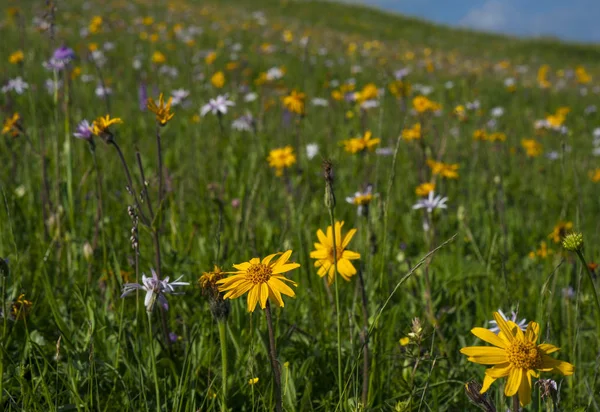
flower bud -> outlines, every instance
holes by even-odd
[[[570,233],[565,236],[562,241],[563,246],[566,250],[574,252],[578,252],[582,250],[583,246],[583,235],[580,233]]]
[[[85,242],[85,243],[83,246],[83,255],[86,261],[89,262],[93,256],[93,249],[90,243],[89,242]]]

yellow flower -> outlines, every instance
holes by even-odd
[[[18,298],[13,302],[11,307],[11,311],[13,318],[17,320],[21,320],[25,318],[28,314],[32,306],[32,302],[26,299],[24,294],[20,294]]]
[[[399,342],[401,346],[407,346],[410,342],[410,338],[408,337],[404,337],[400,339]]]
[[[290,146],[286,146],[282,148],[278,148],[271,150],[267,159],[269,163],[269,166],[276,169],[276,175],[281,177],[284,168],[288,168],[296,163],[296,156],[294,153],[294,149]]]
[[[355,98],[358,103],[362,103],[365,101],[375,99],[378,97],[378,90],[377,86],[373,83],[368,83],[370,84],[365,85],[361,91],[356,93],[355,94]]]
[[[549,88],[551,84],[548,80],[547,78],[549,70],[550,70],[550,66],[546,64],[543,64],[539,69],[537,75],[537,80],[540,87],[541,88]]]
[[[596,169],[589,172],[589,176],[592,181],[593,182],[598,183],[596,182],[600,182],[600,168],[596,168]]]
[[[22,50],[18,50],[9,55],[9,63],[12,64],[16,64],[21,63],[24,59],[24,54]]]
[[[548,249],[547,244],[545,241],[541,241],[543,242],[540,242],[540,247],[538,250],[532,251],[529,254],[530,259],[534,260],[537,256],[538,257],[542,259],[545,259],[550,256],[553,252],[552,250]]]
[[[5,135],[3,134],[11,133],[12,136],[16,136],[20,132],[20,128],[18,124],[20,117],[19,113],[15,112],[12,116],[12,117],[6,119],[3,126],[1,134]]]
[[[473,132],[473,139],[476,140],[484,141],[488,139],[487,133],[485,130],[481,129],[478,129]]]
[[[504,392],[506,396],[513,396],[518,394],[521,405],[524,406],[530,403],[532,390],[531,377],[539,378],[539,371],[561,373],[566,376],[574,374],[574,366],[569,363],[552,358],[548,355],[559,350],[556,346],[547,343],[537,344],[540,328],[538,323],[530,322],[525,333],[514,322],[505,320],[497,311],[494,316],[500,330],[498,335],[484,328],[477,327],[470,330],[474,335],[495,346],[478,346],[461,348],[460,352],[468,357],[469,361],[476,363],[493,366],[486,370],[481,393],[485,393],[496,379],[508,377]]]
[[[435,183],[431,182],[421,183],[415,190],[415,193],[419,196],[423,197],[428,195],[431,191],[435,190]]]
[[[256,306],[260,302],[261,309],[265,309],[268,298],[281,307],[285,306],[281,294],[294,297],[296,293],[284,282],[288,282],[297,287],[297,284],[291,280],[286,278],[283,274],[299,267],[299,263],[287,263],[293,251],[289,249],[279,257],[275,262],[271,262],[279,253],[272,254],[261,260],[253,257],[250,261],[234,265],[237,270],[232,276],[217,281],[220,292],[228,292],[222,297],[225,299],[235,299],[248,292],[248,303],[247,307],[249,312],[253,312]]]
[[[214,299],[220,299],[220,294],[218,289],[217,282],[225,277],[225,273],[215,264],[213,270],[210,272],[204,272],[200,278],[199,278],[198,282],[204,293]]]
[[[589,75],[583,66],[578,66],[575,71],[576,78],[578,83],[582,84],[586,84],[591,83],[592,79],[591,75]]]
[[[570,221],[559,221],[554,227],[552,233],[548,235],[548,238],[552,239],[554,243],[560,243],[563,237],[573,229],[573,223]]]
[[[217,71],[211,78],[211,84],[216,88],[222,88],[225,84],[225,77],[222,71]]]
[[[313,243],[316,249],[310,253],[310,257],[316,259],[315,267],[319,268],[317,274],[321,277],[328,275],[328,283],[332,285],[335,275],[335,271],[333,249],[333,235],[332,226],[327,227],[327,235],[319,228],[317,232],[317,236],[320,243]],[[336,221],[335,226],[336,256],[337,262],[337,272],[347,281],[358,272],[350,261],[360,259],[360,254],[346,249],[358,229],[351,229],[343,238],[341,230],[344,222]]]
[[[212,51],[207,54],[205,58],[205,63],[208,65],[212,65],[216,59],[217,55],[216,52]]]
[[[427,163],[431,170],[434,175],[439,175],[446,178],[451,179],[456,179],[460,176],[458,174],[459,164],[447,164],[442,162],[438,162],[428,158]]]
[[[292,42],[293,38],[293,35],[291,31],[289,30],[285,30],[283,33],[283,41],[287,43],[288,43]]]
[[[98,33],[101,29],[101,25],[102,27],[103,20],[101,16],[94,16],[91,21],[88,27],[90,33],[93,34]]]
[[[459,105],[455,107],[453,113],[460,121],[465,121],[467,120],[467,116],[465,107],[463,105]]]
[[[143,18],[142,23],[147,26],[151,26],[154,22],[154,18],[150,16],[147,16]]]
[[[495,132],[489,135],[489,141],[493,142],[496,141],[500,141],[502,142],[506,140],[506,136],[504,133],[500,132]]]
[[[396,80],[389,84],[388,88],[392,95],[396,97],[407,97],[411,92],[411,87],[410,83],[400,80]]]
[[[251,385],[255,385],[259,380],[259,378],[257,377],[253,378],[252,378],[248,380],[248,384]]]
[[[121,124],[124,122],[119,118],[111,118],[108,114],[104,117],[101,116],[94,120],[92,124],[92,133],[95,135],[100,137],[105,134],[109,134],[110,136],[110,132],[108,129],[111,125],[116,124]]]
[[[534,139],[522,139],[521,141],[521,145],[525,150],[528,157],[535,157],[539,156],[542,152],[542,145]]]
[[[416,112],[420,114],[428,112],[432,112],[439,111],[442,106],[437,103],[432,101],[424,96],[420,95],[415,97],[414,96],[412,103],[414,108]]]
[[[164,54],[163,53],[159,51],[155,51],[152,56],[152,62],[158,64],[162,64],[166,62],[166,58]]]
[[[421,124],[419,123],[415,123],[411,128],[405,129],[402,132],[402,138],[406,141],[417,140],[421,138]]]
[[[289,112],[301,115],[304,114],[305,106],[305,100],[306,96],[304,93],[293,90],[288,96],[284,97],[283,102],[284,106]]]
[[[175,114],[170,112],[171,108],[172,100],[171,96],[165,105],[162,92],[159,96],[159,102],[158,106],[152,98],[148,98],[147,103],[147,107],[150,111],[156,115],[156,119],[159,123],[162,126],[166,125],[168,121],[172,119]]]
[[[346,151],[354,154],[366,150],[373,151],[375,147],[382,141],[378,138],[371,138],[372,134],[371,131],[366,131],[364,135],[361,137],[354,138],[343,141],[344,146]]]

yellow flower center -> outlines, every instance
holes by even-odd
[[[342,247],[338,246],[337,247],[337,254],[336,258],[338,263],[342,257],[344,249]],[[334,263],[333,248],[329,248],[328,256],[328,260],[333,264]]]
[[[252,283],[257,284],[266,283],[270,278],[272,274],[272,269],[268,266],[261,263],[257,264],[254,264],[249,267],[246,272],[246,279]]]
[[[541,364],[541,354],[534,342],[528,341],[515,340],[507,349],[507,354],[509,362],[515,367],[528,370],[535,369]]]

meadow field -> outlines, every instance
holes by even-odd
[[[562,43],[552,39],[527,40],[447,28],[362,7],[317,1],[267,0],[5,1],[0,6],[0,163],[0,288],[1,298],[0,407],[7,411],[591,411],[600,409],[600,302],[597,294],[600,254],[600,46]]]

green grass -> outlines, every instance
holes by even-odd
[[[468,362],[460,348],[484,344],[469,332],[474,327],[487,326],[497,308],[541,324],[541,340],[561,347],[556,357],[576,365],[573,377],[542,373],[560,384],[559,396],[542,400],[538,385],[526,410],[597,410],[598,325],[592,287],[580,261],[548,236],[559,221],[569,221],[584,238],[587,262],[599,261],[598,185],[589,174],[600,167],[593,152],[593,130],[600,125],[599,114],[584,111],[597,102],[599,47],[546,40],[524,40],[447,28],[362,7],[315,1],[228,0],[208,3],[181,0],[167,6],[128,2],[60,3],[53,17],[54,34],[34,28],[33,17],[50,16],[42,3],[26,2],[15,19],[6,14],[0,25],[0,78],[3,85],[20,75],[30,86],[24,94],[0,93],[1,119],[20,113],[19,133],[3,133],[0,154],[0,255],[8,261],[1,268],[3,301],[0,404],[7,411],[274,410],[276,404],[266,319],[260,308],[249,314],[245,296],[231,301],[223,328],[213,316],[209,297],[197,281],[216,264],[229,272],[236,263],[290,249],[300,267],[286,275],[298,284],[282,309],[271,302],[285,411],[375,410],[476,410],[463,391],[466,381],[483,381],[485,367]],[[366,320],[359,276],[339,282],[341,343],[338,347],[334,284],[329,291],[310,258],[317,231],[330,225],[322,166],[327,158],[334,166],[335,218],[358,231],[348,248],[362,255],[354,264],[364,280]],[[130,240],[134,224],[127,209],[134,204],[116,148],[95,136],[95,148],[71,135],[79,121],[107,114],[124,122],[110,127],[132,174],[136,193],[146,186],[149,199],[139,203],[138,260]],[[190,282],[181,296],[168,296],[169,311],[155,307],[148,324],[143,292],[121,299],[122,286],[160,267],[161,276]],[[173,107],[175,117],[160,130],[165,194],[161,204],[155,116],[139,109],[138,88],[145,83],[152,98],[182,87],[190,92],[187,105]],[[411,208],[419,200],[414,188],[433,178],[426,158],[459,165],[457,180],[435,177],[435,192],[448,197],[448,209],[435,211],[424,231],[424,211]],[[75,66],[82,71],[53,95],[44,84],[54,74],[41,66],[62,43],[74,49],[78,57],[58,78],[67,79]],[[361,111],[356,103],[332,100],[331,93],[352,78],[357,92],[370,82],[385,90],[377,108]],[[345,153],[342,142],[370,130],[393,155]],[[434,87],[429,98],[441,104],[443,112],[419,117],[410,112],[418,84]],[[278,177],[267,161],[270,149],[293,145],[298,161]],[[208,100],[226,92],[236,104],[222,119],[196,116]],[[503,142],[474,141],[473,131],[486,127],[494,107],[505,108],[495,128],[507,136]],[[535,131],[534,123],[564,106],[571,108],[564,123],[569,132]],[[387,90],[396,70],[410,66],[411,95],[402,102]],[[369,183],[376,194],[365,218],[345,199]],[[281,99],[294,89],[307,93],[305,117],[286,114]],[[513,406],[503,395],[505,379],[499,379],[487,394],[499,411]],[[257,133],[233,130],[231,122],[248,111],[257,119]],[[102,49],[108,41],[115,47],[104,51],[106,63],[98,68],[88,59],[90,42]],[[593,78],[585,86],[559,72],[582,66]],[[368,329],[368,398],[363,406],[364,328]],[[461,122],[453,113],[454,107],[478,100],[482,106]],[[199,27],[189,45],[174,35],[174,24]],[[285,76],[268,84],[256,84],[261,72],[283,66]],[[102,31],[83,38],[80,34],[94,16],[103,16]],[[398,136],[421,120],[422,140],[407,142]],[[550,64],[550,88],[542,89],[535,78],[542,64]],[[159,50],[178,76],[168,76],[150,58]],[[528,157],[521,139],[537,139],[542,153]],[[114,91],[107,101],[94,95],[98,82],[104,82]],[[409,335],[415,317],[423,330],[404,347],[399,341]],[[227,81],[221,90],[211,85],[210,77],[222,69]],[[21,293],[33,304],[19,313],[12,311]],[[22,64],[8,64],[9,56],[19,48],[25,53]],[[309,160],[304,145],[317,142],[320,154]],[[310,103],[316,96],[330,100],[326,109]],[[552,254],[532,257],[544,241]],[[516,79],[514,93],[503,86],[507,77]],[[258,25],[255,10],[263,10],[266,24]],[[136,156],[138,152],[147,184],[143,186]],[[177,335],[170,345],[164,339],[165,329]],[[294,40],[285,44],[283,30],[290,30]],[[254,102],[243,99],[249,91],[259,94]],[[216,60],[207,65],[205,56],[215,50]],[[151,15],[155,22],[145,27],[141,19]],[[338,376],[338,349],[342,358],[342,375]],[[234,60],[240,65],[231,71],[225,67]],[[301,37],[311,38],[304,48]]]

